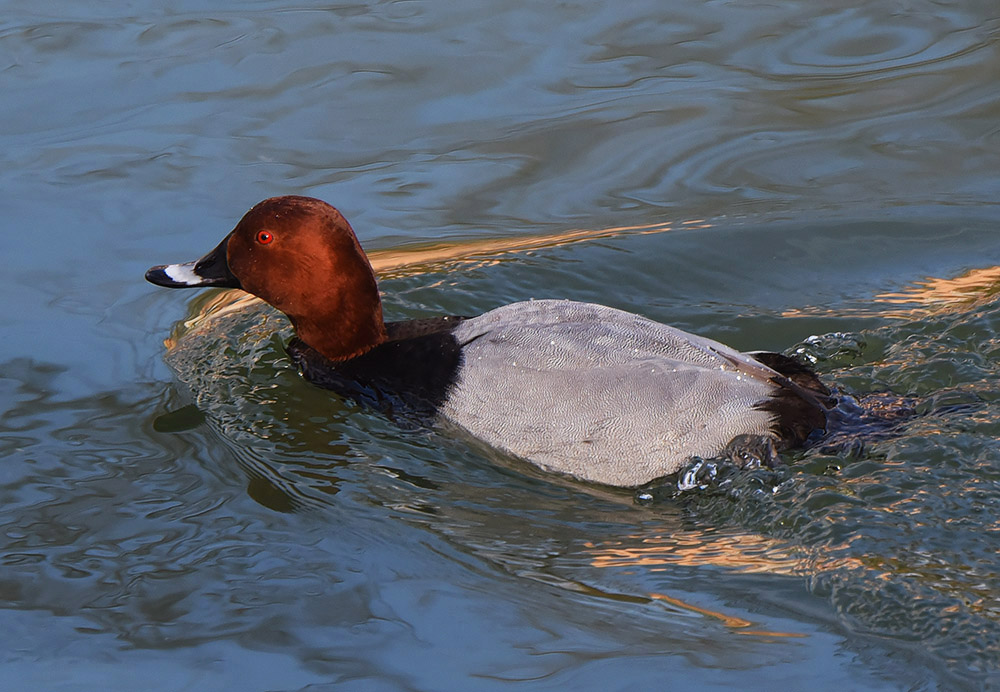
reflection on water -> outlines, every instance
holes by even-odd
[[[738,635],[773,638],[798,638],[806,636],[798,633],[767,631],[748,629],[753,623],[742,618],[727,615],[696,606],[691,606],[680,599],[662,594],[651,594],[652,599],[666,602],[685,609],[720,620]]]
[[[599,545],[588,546],[593,550],[593,566],[606,568],[631,566],[648,568],[652,571],[663,570],[676,565],[696,566],[713,565],[742,572],[760,572],[800,576],[805,570],[802,556],[791,546],[764,536],[740,533],[716,535],[709,529],[701,528],[680,534],[642,536],[634,535]]]
[[[901,305],[912,304],[928,307],[967,309],[973,302],[991,300],[1000,289],[1000,266],[972,269],[960,276],[952,278],[941,278],[929,277],[921,280],[896,292],[883,293],[875,296],[874,301]]]
[[[891,317],[899,319],[915,319],[942,311],[968,311],[978,304],[991,301],[1000,290],[1000,267],[992,266],[970,269],[961,275],[953,277],[925,277],[897,290],[880,293],[873,296],[871,306],[857,307],[850,311],[854,316],[868,316]],[[832,310],[818,306],[809,306],[785,310],[784,315],[789,318],[810,315],[828,315],[843,316],[844,308]]]

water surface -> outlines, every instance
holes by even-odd
[[[917,690],[991,689],[1000,685],[1000,591],[996,517],[1000,494],[997,397],[1000,158],[1000,13],[993,2],[745,3],[375,3],[329,7],[268,2],[108,7],[7,2],[0,25],[0,84],[4,90],[0,211],[5,222],[0,389],[0,631],[7,633],[0,682],[5,689],[303,690],[634,689],[661,687]],[[214,246],[252,203],[287,192],[323,197],[345,211],[380,270],[387,314],[393,318],[481,311],[515,299],[564,297],[618,306],[748,349],[774,349],[812,359],[827,382],[854,396],[885,392],[912,398],[920,415],[892,437],[871,441],[859,452],[816,449],[788,456],[773,493],[748,476],[731,492],[703,492],[643,506],[631,494],[551,478],[445,431],[410,431],[302,383],[283,353],[288,323],[268,309],[220,291],[198,294],[157,290],[140,279],[150,264],[193,259]]]

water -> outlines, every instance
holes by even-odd
[[[0,25],[3,257],[3,346],[0,355],[0,632],[5,632],[0,683],[4,689],[298,690],[639,689],[645,688],[950,690],[1000,688],[1000,613],[996,525],[1000,489],[997,392],[1000,159],[1000,11],[993,2],[875,1],[861,5],[800,3],[381,3],[329,7],[272,3],[105,7],[7,2]],[[860,453],[816,449],[786,457],[777,492],[756,493],[752,474],[736,483],[741,494],[707,491],[643,506],[631,494],[551,478],[451,434],[405,429],[302,383],[282,352],[288,324],[260,304],[224,311],[237,294],[158,291],[140,279],[151,264],[193,259],[214,246],[248,207],[265,196],[310,193],[341,207],[380,270],[390,317],[482,311],[524,297],[569,297],[629,309],[743,348],[797,352],[814,360],[825,381],[856,396],[887,392],[914,398],[919,415],[894,437],[870,441]]]

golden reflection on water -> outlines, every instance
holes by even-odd
[[[635,566],[655,571],[664,571],[675,566],[696,566],[711,565],[748,573],[765,573],[800,576],[809,572],[808,565],[802,555],[774,540],[755,534],[733,534],[713,535],[706,530],[687,534],[655,535],[632,535],[618,541],[587,545],[592,557],[591,563],[594,567],[603,568]]]
[[[763,574],[802,577],[813,576],[821,572],[846,569],[866,569],[865,565],[857,558],[813,554],[803,549],[760,534],[721,531],[710,527],[685,532],[636,534],[611,541],[584,544],[594,568],[633,568],[648,572],[667,571],[679,566],[724,568],[728,573]],[[800,633],[775,631],[753,628],[754,623],[744,618],[688,603],[681,598],[652,591],[644,596],[651,601],[663,602],[690,612],[717,619],[735,634],[768,638],[803,638],[808,636]],[[843,552],[844,546],[838,546],[824,553]]]
[[[734,540],[733,544],[713,541],[709,536],[710,530],[696,531],[681,539],[675,534],[670,536],[630,536],[617,541],[600,544],[586,543],[585,547],[594,555],[591,565],[600,568],[636,566],[647,570],[652,565],[710,565],[731,568],[735,565],[742,571],[778,573],[799,576],[799,558],[780,557],[773,561],[755,559],[752,570],[745,569],[747,561],[741,558],[746,552],[742,549],[731,549],[731,545],[752,546],[753,551],[772,551],[778,543],[760,536],[745,535],[732,535],[724,538]],[[808,638],[807,634],[753,628],[754,622],[741,617],[690,603],[682,598],[659,592],[649,592],[644,595],[609,592],[595,586],[569,580],[564,586],[591,596],[632,603],[665,603],[674,608],[717,620],[735,634],[765,638]],[[636,548],[627,544],[637,542],[655,544]],[[685,547],[677,552],[668,545],[681,543]]]
[[[578,229],[552,234],[503,238],[485,238],[394,249],[374,250],[367,254],[374,270],[378,276],[391,276],[418,273],[442,262],[473,262],[488,265],[498,262],[499,256],[539,249],[558,247],[585,241],[632,235],[655,234],[683,228],[709,228],[712,224],[704,220],[690,220],[678,224],[664,223],[616,227],[601,229]]]
[[[784,639],[809,637],[799,632],[783,632],[775,630],[753,629],[754,622],[744,618],[690,603],[682,598],[659,592],[651,592],[644,594],[625,594],[608,591],[589,584],[571,580],[563,581],[563,586],[590,596],[631,603],[664,603],[674,608],[717,620],[736,634],[769,639],[777,637]],[[590,543],[584,546],[596,553],[592,564],[596,567],[612,567],[633,566],[646,568],[651,564],[719,565],[729,567],[725,560],[718,562],[710,556],[715,553],[711,543],[705,543],[707,532],[693,532],[684,542],[691,550],[689,557],[702,552],[698,547],[704,545],[707,549],[702,557],[685,560],[668,558],[661,561],[655,558],[651,560],[645,548],[622,548],[623,541],[606,542],[600,546]],[[622,541],[638,539],[643,542],[660,542],[664,544],[677,542],[676,536],[644,538],[640,536],[630,536]],[[759,536],[743,535],[730,538],[745,539],[751,544],[767,545],[773,547],[774,542]],[[769,572],[773,570],[762,568],[754,571]],[[785,573],[798,574],[796,569]],[[662,551],[661,546],[651,550]],[[724,549],[724,554],[733,552]]]
[[[653,600],[666,602],[676,607],[692,612],[717,619],[737,634],[747,636],[793,638],[807,638],[807,634],[789,632],[749,629],[753,624],[751,621],[687,603],[678,598],[658,593],[649,594]]]
[[[599,568],[635,567],[650,571],[665,571],[678,566],[713,566],[744,573],[761,573],[800,576],[810,573],[810,562],[802,553],[765,536],[743,533],[715,534],[711,529],[679,534],[661,535],[631,535],[620,540],[584,544],[590,553],[592,566]],[[763,637],[798,638],[807,636],[799,633],[751,629],[754,623],[743,618],[688,603],[680,598],[662,593],[654,592],[646,595],[650,600],[667,603],[681,609],[716,619],[736,634]]]
[[[781,314],[786,317],[819,316],[855,316],[870,317],[875,316],[910,320],[935,312],[963,311],[980,303],[993,299],[1000,290],[1000,265],[990,267],[972,269],[955,278],[926,277],[896,290],[877,294],[870,300],[877,307],[869,308],[839,308],[832,310],[824,307],[814,306],[786,310]],[[887,305],[892,307],[886,310]]]
[[[936,306],[960,304],[964,307],[970,302],[992,297],[1000,291],[1000,266],[974,269],[952,279],[928,277],[903,288],[897,292],[889,292],[876,295],[873,301],[891,304],[916,304],[926,306]]]

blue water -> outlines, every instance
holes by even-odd
[[[386,3],[289,6],[270,1],[224,5],[133,3],[123,6],[6,2],[0,15],[0,216],[3,226],[0,380],[0,688],[14,690],[167,690],[774,689],[972,690],[1000,688],[1000,568],[995,543],[1000,461],[997,373],[1000,267],[1000,7],[990,1],[876,0],[856,6],[787,2]],[[442,431],[408,431],[302,382],[282,352],[288,323],[259,304],[223,311],[238,295],[161,291],[141,280],[150,265],[194,259],[214,246],[247,208],[264,197],[291,193],[318,196],[342,208],[379,268],[389,317],[479,312],[519,298],[565,297],[622,307],[745,348],[795,352],[814,361],[825,381],[858,397],[875,392],[913,398],[921,415],[891,438],[872,441],[859,453],[819,449],[788,456],[775,493],[697,493],[643,507],[627,493],[552,478]]]

